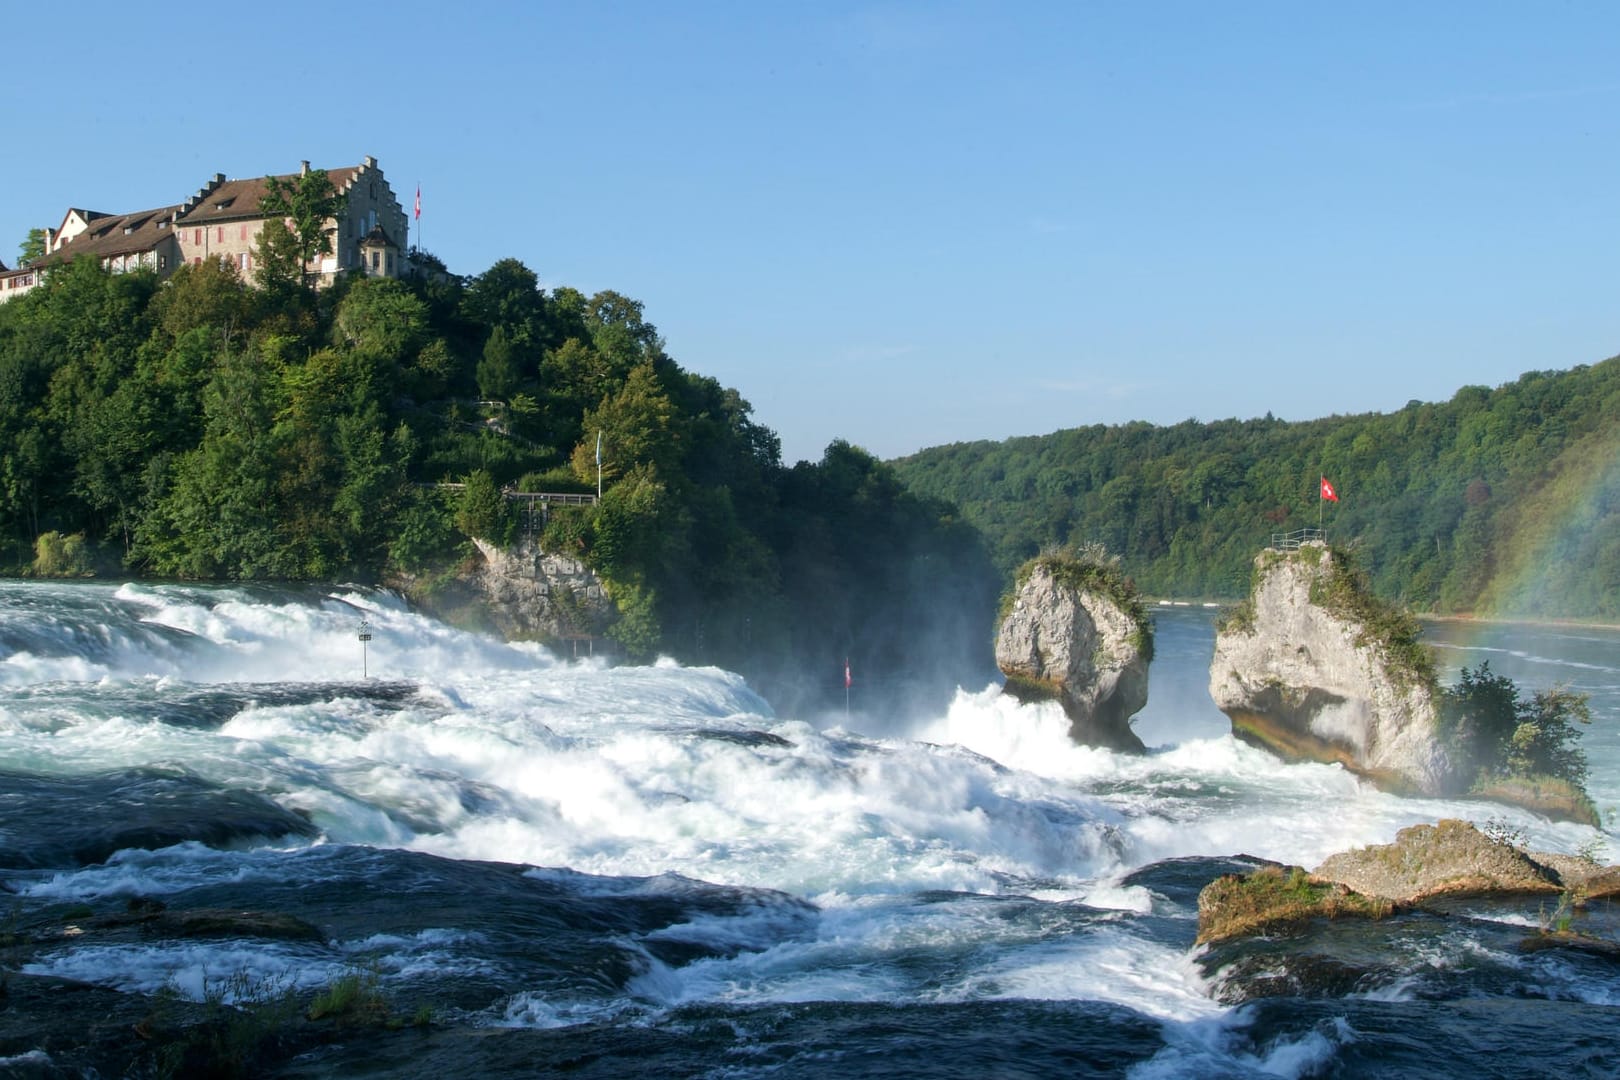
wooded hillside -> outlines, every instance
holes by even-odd
[[[0,311],[0,562],[14,573],[112,573],[195,579],[382,580],[396,573],[431,579],[469,556],[468,536],[512,543],[520,522],[501,490],[595,493],[599,444],[604,497],[598,505],[552,511],[544,543],[581,559],[604,576],[620,617],[610,632],[632,657],[664,653],[765,675],[843,701],[843,659],[850,656],[864,683],[987,652],[997,581],[978,537],[943,504],[907,493],[889,466],[840,441],[819,462],[783,467],[776,435],[756,422],[740,394],[676,364],[638,302],[613,291],[542,290],[532,270],[510,258],[467,280],[439,271],[408,281],[354,278],[315,292],[293,277],[248,283],[217,261],[183,267],[161,284],[148,271],[113,275],[82,258]]]
[[[1273,532],[1318,524],[1320,476],[1330,478],[1341,500],[1321,508],[1332,542],[1352,548],[1380,595],[1420,610],[1548,617],[1620,618],[1620,358],[1567,371],[1530,373],[1500,388],[1466,386],[1445,403],[1412,402],[1397,412],[1286,422],[1271,418],[1157,426],[1142,423],[1063,430],[1046,436],[935,447],[894,463],[901,477],[918,494],[952,501],[983,531],[1004,574],[1047,545],[1101,541],[1118,554],[1143,591],[1157,596],[1237,598],[1248,588],[1251,559]]]

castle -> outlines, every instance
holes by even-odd
[[[146,267],[164,279],[180,266],[212,258],[231,263],[248,279],[255,269],[258,236],[267,218],[258,209],[267,189],[267,178],[229,180],[217,173],[194,195],[177,205],[117,215],[70,207],[58,228],[45,230],[45,253],[22,268],[7,270],[0,263],[0,303],[37,287],[50,269],[84,255],[94,256],[113,273]],[[319,284],[329,283],[338,273],[355,272],[371,276],[400,277],[407,267],[401,240],[407,236],[408,218],[374,157],[366,156],[361,165],[327,170],[334,189],[345,200],[342,212],[327,222],[332,253],[314,260],[307,268]],[[288,183],[309,172],[309,161],[303,161],[299,173],[279,176]]]

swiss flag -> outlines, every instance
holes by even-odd
[[[421,213],[421,199],[420,184],[416,191],[414,210],[415,219],[419,220]]]
[[[1322,499],[1337,502],[1339,498],[1331,484],[1324,475],[1321,479],[1321,488],[1320,493]]]
[[[846,657],[846,661],[844,669],[844,681],[846,689],[850,688],[852,683],[851,671],[849,661]]]

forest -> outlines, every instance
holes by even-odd
[[[1241,598],[1248,590],[1253,558],[1275,533],[1323,524],[1330,542],[1353,552],[1380,597],[1422,612],[1508,617],[1620,620],[1620,357],[1564,371],[1533,371],[1501,387],[1466,386],[1445,403],[1410,402],[1399,411],[1287,422],[1274,418],[1082,427],[1041,436],[933,447],[893,463],[901,479],[919,496],[952,501],[983,534],[1003,575],[1041,550],[1098,541],[1122,557],[1123,566],[1145,593],[1159,597],[1220,600]],[[1337,502],[1319,496],[1323,477],[1332,482]]]
[[[842,701],[846,656],[865,690],[987,655],[998,580],[978,534],[941,501],[908,493],[891,467],[848,443],[834,442],[819,462],[783,466],[778,441],[736,391],[676,364],[639,302],[617,293],[540,288],[535,273],[514,258],[462,279],[422,252],[412,279],[348,278],[322,290],[301,279],[294,271],[250,282],[219,262],[180,267],[166,282],[145,271],[111,275],[87,257],[52,271],[43,286],[0,307],[0,566],[11,574],[110,574],[209,581],[429,582],[452,575],[471,555],[470,535],[512,544],[523,525],[501,490],[595,493],[601,456],[601,503],[552,511],[541,542],[579,557],[603,576],[619,615],[610,633],[631,658],[662,654],[739,669],[779,693]]]

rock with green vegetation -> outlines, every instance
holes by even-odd
[[[1474,669],[1463,669],[1457,684],[1446,689],[1442,697],[1441,729],[1453,762],[1455,787],[1475,796],[1523,806],[1545,816],[1601,827],[1601,816],[1585,788],[1589,767],[1579,745],[1582,727],[1591,722],[1588,698],[1560,686],[1523,696],[1511,679],[1491,673],[1487,662]]]
[[[1256,558],[1252,592],[1237,616],[1224,621],[1217,634],[1209,688],[1216,705],[1231,719],[1234,735],[1293,760],[1338,762],[1390,790],[1433,795],[1446,790],[1452,770],[1439,730],[1439,693],[1430,656],[1418,640],[1418,626],[1413,618],[1376,600],[1342,554],[1313,541],[1293,551],[1266,550]]]
[[[1148,667],[1152,654],[1152,628],[1135,587],[1100,550],[1045,554],[1024,565],[1003,611],[996,647],[996,662],[1006,679],[1005,690],[1023,701],[1059,700],[1070,721],[1070,736],[1082,744],[1139,752],[1146,748],[1130,726],[1132,716],[1147,704]]]
[[[1262,933],[1279,926],[1304,922],[1311,919],[1348,917],[1381,918],[1392,914],[1395,908],[1387,899],[1363,895],[1345,886],[1307,873],[1301,867],[1270,865],[1244,875],[1224,875],[1203,888],[1198,897],[1198,944],[1207,944]]]
[[[1400,903],[1414,903],[1440,896],[1472,896],[1511,893],[1556,895],[1569,884],[1551,864],[1558,858],[1527,852],[1504,838],[1487,835],[1468,822],[1448,818],[1434,825],[1417,825],[1401,830],[1392,844],[1374,845],[1333,855],[1316,868],[1314,875],[1343,885],[1365,895],[1381,897]],[[1572,858],[1565,862],[1565,872],[1573,876],[1580,861]],[[1598,871],[1590,864],[1581,881]]]

